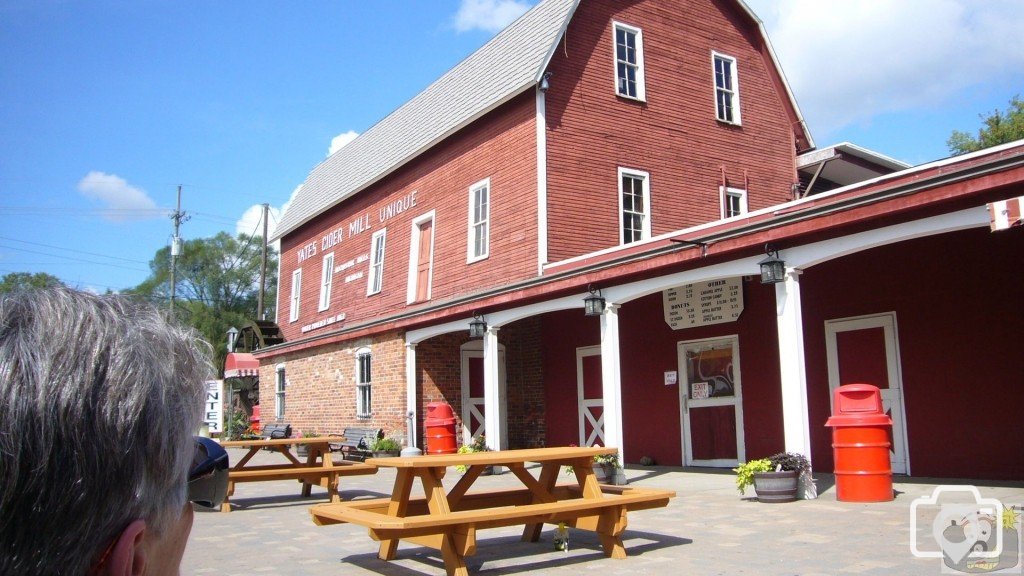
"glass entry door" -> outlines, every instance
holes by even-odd
[[[678,346],[680,381],[680,404],[685,465],[720,467],[733,467],[745,459],[742,419],[742,401],[738,339],[735,335],[720,338],[681,342]]]

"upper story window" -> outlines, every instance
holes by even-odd
[[[715,82],[716,108],[716,116],[719,121],[740,125],[741,121],[737,69],[735,58],[725,55],[713,52],[713,70]]]
[[[371,242],[369,272],[367,295],[371,295],[379,293],[382,288],[382,282],[385,252],[386,234],[386,228],[376,232],[372,235]]]
[[[469,203],[467,263],[470,263],[487,258],[489,253],[489,190],[490,186],[489,178],[471,186],[469,192]]]
[[[651,233],[650,220],[650,201],[649,174],[645,172],[630,170],[619,168],[619,191],[621,222],[621,243],[626,244],[650,238]]]
[[[723,219],[744,214],[748,211],[746,190],[727,187],[720,187],[721,197],[721,216]]]
[[[645,91],[642,31],[638,28],[617,22],[613,24],[616,73],[616,90],[619,95],[640,100],[645,100]]]
[[[278,420],[284,418],[285,414],[286,377],[285,368],[285,364],[280,364],[276,366],[275,389],[275,416]]]
[[[355,380],[356,384],[356,408],[357,416],[364,417],[372,416],[372,355],[369,348],[362,348],[357,351],[356,356]]]
[[[290,321],[294,322],[298,320],[300,311],[301,289],[302,270],[299,268],[292,272],[292,278],[290,304]]]
[[[319,311],[323,311],[328,309],[330,305],[334,263],[334,252],[324,255],[323,261],[322,276],[319,306]]]

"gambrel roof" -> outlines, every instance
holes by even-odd
[[[295,230],[318,215],[385,177],[462,128],[539,83],[553,52],[581,0],[543,0],[413,98],[315,167],[304,182],[281,219],[271,239],[276,240]],[[736,0],[740,10],[748,15],[759,29],[770,57],[801,126],[799,111],[779,68],[760,21],[741,0]]]

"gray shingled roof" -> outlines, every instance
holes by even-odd
[[[277,239],[293,231],[330,207],[334,206],[379,180],[466,125],[537,83],[579,0],[542,0],[541,2],[416,96],[314,168],[283,215],[272,239]]]

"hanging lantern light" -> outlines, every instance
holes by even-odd
[[[774,249],[770,244],[766,244],[765,249],[767,257],[759,262],[761,274],[761,284],[773,284],[783,282],[785,279],[786,270],[784,261],[778,257],[778,250]]]
[[[469,334],[470,338],[477,339],[483,338],[487,330],[487,322],[479,315],[474,313],[474,319],[470,322],[469,329]]]
[[[599,289],[595,289],[592,287],[588,287],[590,294],[584,298],[585,312],[585,316],[600,316],[603,312],[607,301],[603,298]]]

